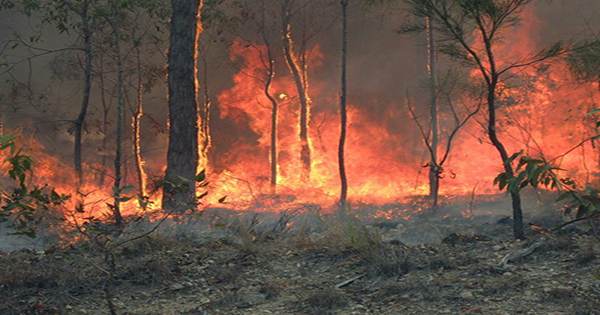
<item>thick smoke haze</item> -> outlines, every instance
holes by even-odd
[[[349,9],[349,53],[348,74],[350,107],[356,109],[370,121],[384,127],[392,135],[398,135],[397,140],[385,144],[398,162],[419,168],[426,159],[426,153],[416,128],[407,111],[405,100],[408,94],[419,112],[426,110],[426,46],[423,34],[399,34],[398,30],[409,21],[403,6],[368,7],[356,4]],[[15,49],[4,49],[2,59],[10,63],[16,63],[10,74],[0,68],[3,78],[0,93],[0,108],[6,128],[22,129],[22,133],[38,138],[49,153],[59,157],[69,165],[71,160],[72,138],[69,133],[70,123],[79,110],[81,91],[80,60],[70,51],[57,54],[48,54],[28,60],[32,53],[43,54],[43,50],[33,50],[20,46]],[[229,29],[222,34],[223,41],[215,41],[215,31],[207,28],[202,36],[202,52],[206,60],[209,81],[199,83],[208,85],[213,104],[213,163],[217,169],[229,166],[218,157],[234,154],[236,146],[245,145],[250,148],[259,141],[260,135],[252,131],[249,120],[224,118],[218,113],[228,104],[219,104],[220,95],[233,88],[233,77],[243,65],[239,58],[230,58],[230,46],[238,37],[258,41],[257,36],[250,28]],[[594,37],[600,29],[600,21],[596,18],[600,12],[600,2],[593,0],[570,1],[536,1],[527,24],[531,29],[521,29],[538,50],[559,40],[569,41]],[[314,2],[317,21],[311,22],[322,27],[310,43],[320,52],[318,60],[309,67],[311,91],[319,91],[312,95],[314,117],[323,117],[337,122],[337,99],[339,84],[339,39],[338,6]],[[166,148],[167,91],[163,72],[162,78],[156,79],[150,92],[144,96],[147,115],[143,123],[143,151],[152,175],[161,175]],[[112,155],[112,142],[107,153],[98,150],[102,135],[98,130],[102,116],[97,78],[95,78],[90,113],[85,137],[84,158],[87,162],[98,162],[102,155]],[[0,13],[0,43],[6,48],[17,35],[25,39],[39,31],[39,17],[28,18],[6,11]],[[41,27],[41,39],[33,45],[47,49],[59,49],[79,45],[79,40],[72,34],[59,34],[47,25]],[[165,26],[154,35],[164,40],[144,51],[144,63],[155,65],[157,69],[165,69],[168,31]],[[275,43],[277,75],[290,77],[282,57],[280,44]],[[453,65],[441,55],[442,68],[447,69]],[[512,38],[506,35],[503,44],[510,47]],[[273,39],[278,40],[278,29],[272,29]],[[132,89],[127,97],[133,102],[135,94]],[[359,132],[353,125],[350,121],[350,133]],[[462,137],[482,137],[472,133]],[[257,154],[266,154],[263,150],[257,147]],[[296,110],[293,105],[282,110]],[[295,91],[280,91],[291,95]],[[114,105],[114,96],[109,101]]]

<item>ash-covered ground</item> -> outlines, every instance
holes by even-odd
[[[0,314],[107,314],[107,285],[118,314],[600,314],[600,241],[588,222],[549,233],[539,227],[551,228],[564,221],[552,195],[535,193],[527,195],[525,204],[526,222],[535,224],[528,231],[526,241],[514,241],[511,236],[510,203],[500,196],[455,198],[444,201],[446,205],[434,211],[424,210],[419,201],[384,206],[354,205],[354,212],[347,216],[324,215],[316,205],[303,205],[281,213],[261,213],[211,209],[200,215],[164,221],[150,236],[126,244],[115,251],[114,271],[110,272],[103,257],[91,242],[84,240],[60,247],[38,240],[32,243],[1,240],[5,250],[0,256]],[[157,224],[142,220],[130,226],[129,235],[138,235]]]

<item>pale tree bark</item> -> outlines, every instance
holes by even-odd
[[[341,210],[344,211],[347,209],[347,195],[348,185],[345,164],[345,147],[347,128],[347,106],[346,102],[347,92],[347,9],[349,0],[341,0],[342,22],[342,35],[341,58],[341,80],[340,103],[340,136],[338,150],[338,160],[340,180],[340,195],[339,202]]]
[[[311,164],[311,152],[309,138],[309,125],[311,101],[308,92],[308,80],[306,67],[302,67],[295,51],[291,27],[292,9],[293,0],[282,0],[282,35],[284,55],[287,64],[295,84],[300,104],[299,113],[299,138],[301,146],[300,158],[305,178],[310,178]]]
[[[427,42],[428,60],[427,67],[429,79],[430,105],[431,152],[431,158],[429,164],[429,192],[432,203],[432,207],[434,208],[438,207],[440,172],[440,167],[438,164],[438,156],[439,134],[438,120],[437,81],[437,73],[436,50],[434,32],[432,25],[432,21],[430,17],[425,17],[425,21],[427,37]]]
[[[81,7],[78,13],[81,20],[81,32],[83,39],[84,63],[83,67],[84,81],[82,97],[79,114],[74,121],[74,126],[73,130],[74,136],[74,166],[76,174],[76,183],[78,195],[84,181],[84,177],[82,165],[82,137],[85,126],[85,120],[89,106],[92,82],[93,65],[92,67],[93,58],[92,37],[93,31],[91,23],[90,0],[85,0],[81,2]]]
[[[140,205],[144,208],[146,207],[148,195],[147,188],[147,176],[144,167],[144,161],[141,150],[141,120],[144,114],[143,107],[143,84],[142,75],[143,77],[139,42],[135,48],[137,72],[136,93],[136,107],[132,117],[132,142],[136,172],[138,184],[138,192],[140,200]]]
[[[198,106],[197,101],[198,87],[197,72],[198,42],[201,31],[200,17],[203,0],[172,0],[172,12],[168,63],[169,111],[169,141],[167,157],[167,167],[163,192],[163,208],[168,211],[176,211],[180,212],[195,207],[196,202],[195,187],[195,180],[198,164]]]

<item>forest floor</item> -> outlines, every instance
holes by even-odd
[[[468,220],[443,216],[430,217],[422,216],[406,220],[388,220],[372,222],[338,219],[327,222],[327,229],[272,233],[258,233],[258,224],[226,226],[227,233],[212,233],[213,237],[191,236],[185,233],[170,234],[163,231],[126,245],[116,253],[116,267],[111,291],[118,314],[518,314],[600,314],[600,240],[583,228],[573,228],[554,234],[538,233],[529,229],[527,241],[512,241],[510,220],[494,217]],[[84,242],[64,248],[41,251],[25,249],[0,254],[0,314],[108,314],[105,292],[107,276],[101,255]],[[528,256],[502,263],[503,258],[522,249],[536,247]]]

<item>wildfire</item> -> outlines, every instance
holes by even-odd
[[[209,165],[209,196],[203,205],[210,206],[215,204],[236,209],[282,210],[291,204],[310,203],[326,208],[335,203],[339,189],[336,148],[339,131],[337,116],[336,95],[326,95],[329,82],[311,81],[313,99],[310,134],[312,162],[310,178],[303,176],[298,137],[298,117],[294,84],[289,76],[275,76],[273,91],[291,91],[274,94],[280,102],[277,133],[278,153],[278,184],[276,197],[272,193],[269,180],[271,109],[263,89],[264,63],[260,61],[265,49],[258,44],[248,45],[239,40],[231,46],[230,59],[242,62],[242,68],[233,76],[233,86],[218,93],[219,119],[233,122],[239,130],[235,130],[228,148],[218,158],[218,165]],[[585,120],[600,91],[592,84],[577,83],[570,77],[568,66],[559,60],[550,66],[518,73],[526,88],[502,87],[501,136],[512,153],[524,148],[530,154],[543,156],[548,159],[558,156],[592,133],[595,127]],[[396,203],[408,197],[427,194],[427,171],[422,166],[428,158],[416,131],[411,135],[395,133],[390,126],[411,122],[403,104],[388,104],[389,112],[374,114],[372,104],[349,104],[349,131],[347,143],[347,171],[349,178],[349,194],[351,201],[378,205]],[[486,115],[482,113],[463,129],[456,141],[444,174],[453,174],[442,179],[441,193],[448,195],[469,195],[476,186],[478,194],[494,194],[499,191],[491,184],[501,168],[497,153],[488,142],[480,123]],[[46,152],[42,146],[31,142],[28,147],[38,164],[36,180],[53,186],[65,193],[76,194],[73,188],[71,167]],[[569,176],[584,184],[592,182],[600,161],[600,152],[591,143],[558,160],[562,168],[569,170]],[[92,174],[82,189],[86,214],[98,215],[106,211],[106,204],[113,198],[110,187],[99,185]],[[520,52],[512,47],[535,47],[532,34],[537,29],[534,17],[528,17],[529,24],[520,25],[523,31],[517,32],[516,41],[500,50],[499,59],[509,59]],[[325,57],[316,45],[309,54],[312,71],[319,71],[319,65]],[[140,209],[133,191],[123,207],[125,215],[138,213]],[[156,193],[150,197],[150,210],[158,209],[160,196]],[[378,210],[376,217],[393,218],[394,210]],[[148,168],[158,175],[165,166],[148,163]],[[211,146],[219,146],[220,137],[216,136],[211,139]],[[98,165],[86,165],[87,169],[103,169]],[[213,130],[213,135],[229,131]],[[462,103],[475,102],[468,99],[460,99]],[[448,113],[442,122],[452,119]],[[218,202],[226,195],[227,203]],[[129,184],[136,185],[131,178]]]

